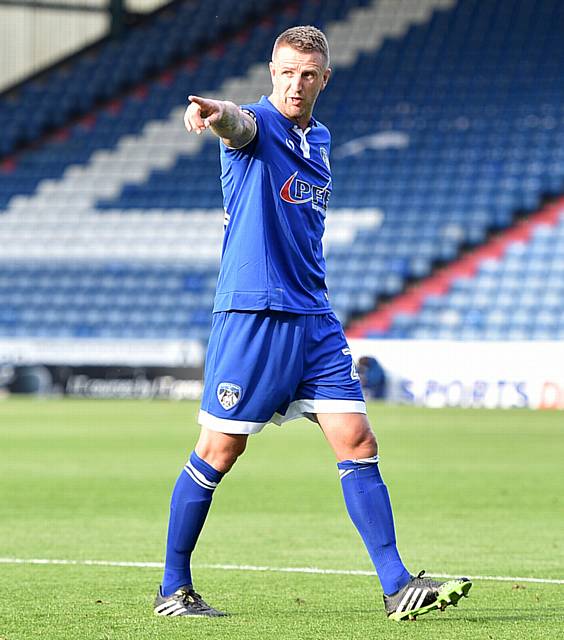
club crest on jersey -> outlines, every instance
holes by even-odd
[[[326,148],[322,146],[321,148],[320,146],[320,154],[323,162],[329,171],[330,170],[331,170],[329,158],[329,156]]]
[[[323,213],[326,211],[330,194],[329,186],[331,181],[331,178],[324,187],[317,186],[298,178],[298,170],[285,181],[280,190],[280,195],[281,199],[290,204],[300,204],[311,203],[312,208]]]
[[[242,391],[241,386],[228,382],[220,382],[217,388],[217,397],[220,403],[225,410],[230,410],[238,403],[241,397]]]

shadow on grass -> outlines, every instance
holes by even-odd
[[[437,622],[444,623],[448,623],[463,622],[473,624],[481,624],[491,622],[539,622],[541,619],[543,622],[564,620],[564,615],[561,609],[555,607],[545,608],[541,609],[520,609],[511,608],[511,611],[501,608],[493,609],[489,609],[479,615],[463,615],[449,616],[448,613],[435,615],[425,615],[418,618],[416,622],[433,623]]]

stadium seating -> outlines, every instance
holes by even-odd
[[[182,267],[136,264],[68,264],[56,262],[48,265],[18,264],[4,267],[0,273],[0,325],[3,334],[18,337],[34,336],[47,337],[183,338],[186,334],[186,325],[191,326],[191,337],[206,339],[209,329],[212,293],[215,285],[215,274]]]
[[[244,27],[247,22],[268,13],[276,2],[272,0],[208,0],[204,2],[180,2],[172,9],[159,12],[153,20],[128,31],[121,41],[106,41],[70,66],[58,68],[25,85],[18,91],[10,94],[0,101],[0,127],[3,133],[0,143],[0,156],[13,151],[19,144],[31,141],[55,126],[65,124],[69,118],[86,113],[101,101],[111,98],[121,91],[134,85],[204,47],[211,45],[226,33]]]
[[[182,132],[182,111],[188,93],[215,93],[242,103],[268,91],[267,61],[275,34],[295,23],[313,23],[327,29],[332,47],[334,74],[315,115],[332,129],[334,188],[328,218],[327,265],[331,302],[344,323],[403,291],[408,283],[429,276],[437,265],[446,264],[515,222],[516,214],[537,209],[545,196],[562,193],[564,185],[564,85],[559,81],[564,42],[564,7],[558,0],[499,2],[492,0],[355,0],[322,2],[310,0],[273,11],[276,3],[245,2],[212,31],[200,56],[177,35],[156,69],[152,34],[180,33],[203,2],[172,8],[119,44],[107,45],[116,57],[127,56],[144,61],[130,76],[118,65],[104,97],[109,99],[127,83],[138,83],[129,95],[109,102],[102,110],[89,112],[81,121],[59,129],[54,139],[3,164],[0,174],[0,239],[6,250],[0,258],[0,334],[46,336],[189,337],[206,340],[221,239],[221,203],[217,142],[206,136],[189,138]],[[558,334],[560,325],[549,319],[560,312],[551,301],[540,325],[524,322],[514,329],[500,320],[502,312],[477,314],[459,305],[474,300],[474,283],[456,284],[473,290],[467,297],[451,294],[426,301],[419,315],[397,316],[391,328],[373,334],[402,337],[540,337]],[[88,57],[67,71],[69,95],[79,95],[75,80],[88,66]],[[251,28],[240,28],[248,14],[259,15],[259,5],[266,10]],[[161,74],[152,82],[138,82],[155,71]],[[94,105],[85,101],[64,117]],[[103,78],[102,52],[95,67]]]
[[[524,340],[562,340],[564,336],[564,200],[561,199],[513,228],[439,271],[426,281],[414,287],[388,304],[351,327],[351,334],[357,336],[403,339]]]

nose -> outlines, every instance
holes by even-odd
[[[301,92],[302,84],[302,80],[300,75],[298,74],[297,74],[292,77],[291,87],[294,93],[299,93]]]

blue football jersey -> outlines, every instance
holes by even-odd
[[[226,222],[221,265],[213,311],[269,309],[304,314],[320,314],[330,310],[325,281],[325,263],[322,246],[326,212],[332,184],[329,160],[330,134],[324,125],[312,119],[305,132],[278,111],[264,95],[258,103],[241,106],[257,121],[257,133],[254,139],[242,149],[230,149],[220,142],[221,176]]]

